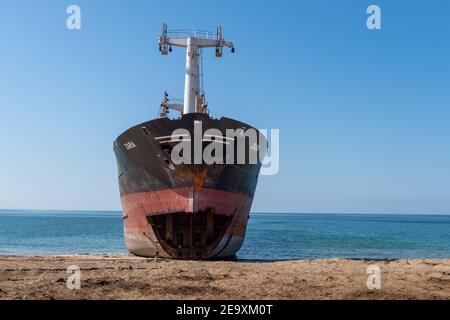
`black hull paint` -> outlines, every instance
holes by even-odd
[[[177,129],[187,129],[194,138],[194,121],[201,121],[203,132],[210,128],[219,129],[224,137],[227,129],[255,129],[246,124],[229,118],[214,119],[205,114],[186,114],[180,119],[161,118],[149,121],[133,127],[120,135],[114,143],[114,151],[117,159],[120,193],[124,210],[125,233],[127,245],[131,252],[147,256],[160,254],[176,258],[199,259],[234,255],[241,246],[245,232],[246,223],[258,180],[258,176],[261,165],[261,159],[255,164],[172,164],[169,151],[177,142],[165,142],[171,139],[162,137],[168,137]],[[192,217],[184,223],[182,214],[194,213],[200,222],[193,221]],[[266,140],[260,137],[258,144],[267,144]],[[202,150],[211,142],[202,141]],[[250,146],[247,140],[244,148],[247,152]],[[145,246],[154,246],[153,250],[146,250]],[[180,232],[181,236],[174,235],[173,232]],[[192,151],[194,143],[192,138]]]

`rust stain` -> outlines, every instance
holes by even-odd
[[[205,179],[207,175],[207,169],[195,173],[197,174],[193,177],[193,181],[194,191],[199,191],[203,186]]]
[[[186,179],[191,179],[193,176],[194,175],[190,168],[189,168],[182,166],[181,167],[177,167],[177,174],[182,177]]]

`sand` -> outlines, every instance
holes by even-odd
[[[444,260],[418,259],[414,260],[372,261],[338,259],[320,260],[298,260],[267,262],[257,261],[181,261],[148,259],[125,255],[112,256],[104,255],[79,255],[77,256],[0,256],[0,299],[249,299],[422,299],[450,299],[450,259]],[[367,270],[368,265],[377,265],[381,272],[381,289],[368,289],[367,284],[368,275]],[[68,289],[67,280],[72,274],[66,273],[69,265],[78,265],[81,271],[80,289]],[[68,283],[77,285],[73,280]]]

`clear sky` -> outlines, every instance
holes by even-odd
[[[252,211],[261,212],[362,212],[385,213],[450,213],[450,2],[446,0],[422,1],[327,1],[200,1],[0,0],[0,208],[120,210],[115,159],[112,149],[112,141],[128,127],[156,117],[163,90],[181,98],[183,93],[184,52],[178,48],[166,58],[159,55],[157,41],[163,21],[171,28],[194,28],[212,30],[219,24],[223,25],[225,37],[235,43],[236,53],[231,55],[227,49],[222,59],[215,59],[213,50],[205,54],[205,88],[212,115],[236,118],[260,128],[280,128],[280,174],[260,178]],[[82,14],[82,30],[66,29],[66,7],[71,4],[79,4]],[[368,30],[366,26],[368,4],[378,4],[382,12],[382,30]]]

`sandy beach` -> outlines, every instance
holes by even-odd
[[[255,261],[180,261],[148,259],[125,255],[116,256],[100,255],[81,255],[77,256],[0,256],[0,299],[450,299],[450,260],[434,260],[428,259],[381,261],[368,261],[339,259],[319,260],[298,260],[269,262]],[[367,268],[370,264],[380,267],[381,274],[381,289],[367,289]],[[72,265],[79,266],[81,271],[81,289],[69,290],[66,282],[71,275],[66,269]]]

